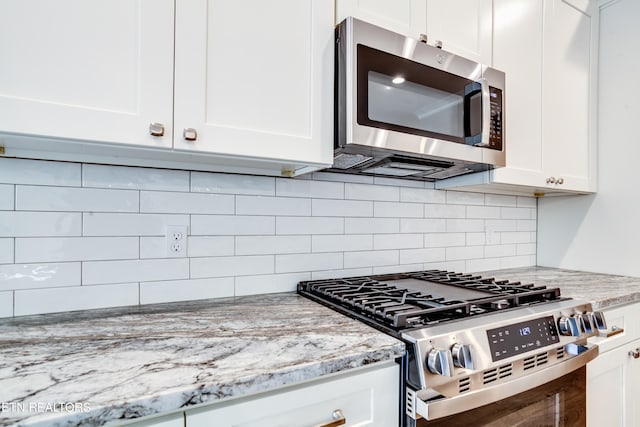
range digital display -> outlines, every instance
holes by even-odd
[[[557,328],[553,316],[547,316],[547,317],[535,319],[529,321],[517,323],[498,328],[492,329],[487,331],[487,335],[492,358],[494,362],[539,348],[559,342],[559,338]]]

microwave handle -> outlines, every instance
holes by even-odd
[[[475,94],[481,93],[481,132],[474,135],[465,136],[465,142],[467,145],[480,146],[489,146],[491,118],[491,110],[489,85],[486,79],[479,79],[479,81],[469,84],[465,90],[464,101],[464,120],[465,134],[470,133],[470,123],[471,99]]]

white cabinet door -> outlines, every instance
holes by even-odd
[[[175,90],[174,149],[214,153],[225,156],[263,158],[301,163],[330,165],[332,161],[333,111],[334,5],[333,0],[282,0],[266,2],[262,0],[176,0]],[[185,129],[193,129],[198,135],[194,141],[184,137]]]
[[[413,38],[419,39],[420,35],[425,33],[426,29],[426,0],[369,0],[365,1],[357,0],[337,0],[336,5],[336,24],[338,24],[347,17],[351,16],[370,23]]]
[[[635,352],[640,352],[640,339],[599,355],[596,359],[587,365],[587,427],[609,426],[634,427],[640,425],[640,413],[637,400],[640,392],[640,358],[636,359],[631,354]]]
[[[3,0],[0,5],[0,130],[5,132],[161,147],[170,147],[172,135],[173,29],[173,0],[61,0],[53,2],[46,0]],[[150,122],[164,123],[165,133],[162,138],[149,135]]]
[[[426,0],[426,33],[429,39],[428,43],[432,44],[437,40],[442,41],[443,49],[475,61],[488,65],[492,65],[492,0]]]
[[[343,375],[330,380],[318,381],[295,387],[289,387],[279,392],[265,393],[252,398],[247,398],[187,411],[186,416],[186,427],[192,427],[274,427],[287,426],[308,427],[326,424],[334,420],[333,413],[339,409],[346,420],[345,426],[393,427],[398,425],[399,417],[399,366],[394,364],[389,366],[352,374]]]
[[[543,98],[542,133],[544,153],[543,161],[545,173],[557,179],[562,179],[562,184],[550,184],[559,188],[567,188],[586,191],[595,190],[595,124],[596,66],[598,9],[594,2],[586,0],[545,0],[543,52]]]

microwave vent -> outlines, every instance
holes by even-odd
[[[357,166],[372,159],[372,157],[359,154],[341,153],[334,156],[333,168],[342,169],[349,169]]]

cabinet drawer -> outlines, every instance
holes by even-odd
[[[608,338],[596,338],[592,339],[594,343],[598,344],[600,348],[600,354],[632,341],[640,338],[640,302],[633,304],[629,304],[605,310],[604,311],[606,321],[609,328],[613,326],[624,328],[624,332]]]
[[[332,421],[332,414],[339,409],[346,420],[345,426],[365,426],[388,427],[398,425],[399,397],[399,367],[395,364],[390,364],[385,367],[313,382],[298,386],[288,387],[279,391],[266,393],[187,411],[186,427],[231,427],[320,426]]]

